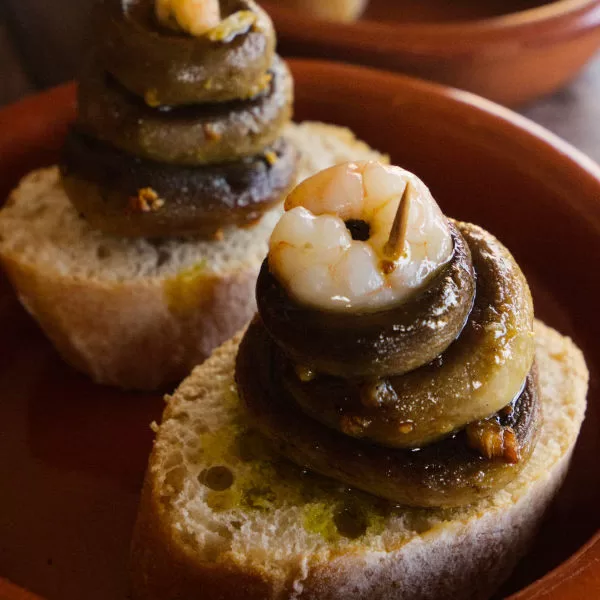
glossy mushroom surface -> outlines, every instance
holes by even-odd
[[[295,180],[297,164],[297,153],[294,147],[281,138],[263,154],[231,163],[193,167],[164,164],[138,158],[72,130],[67,137],[61,165],[64,187],[72,203],[93,226],[107,233],[124,236],[160,237],[186,235],[212,237],[227,225],[251,225],[260,219],[265,210],[278,203]]]
[[[457,339],[440,355],[419,363],[419,367],[403,374],[387,376],[378,371],[378,361],[370,363],[374,376],[333,377],[316,373],[308,378],[301,370],[311,359],[310,343],[326,356],[328,347],[308,332],[305,345],[307,349],[300,362],[287,368],[283,377],[285,387],[309,415],[330,427],[354,437],[370,440],[386,446],[409,448],[429,444],[448,435],[473,421],[490,416],[502,408],[518,395],[534,361],[533,306],[527,281],[508,250],[495,238],[477,226],[459,223],[458,227],[470,250],[476,283],[475,301],[465,326],[461,325]],[[402,339],[402,330],[394,332],[395,314],[387,314],[390,339]],[[348,314],[346,323],[348,338],[355,330],[352,323],[359,323],[365,316]],[[429,348],[422,349],[422,340],[415,338],[413,352],[423,358]],[[426,312],[407,315],[415,322],[419,322],[427,316]],[[294,328],[293,320],[296,315],[291,312],[289,330]],[[303,324],[300,320],[296,325],[299,331]]]
[[[389,310],[367,313],[321,311],[305,306],[293,299],[271,272],[267,260],[263,265],[257,284],[257,303],[265,327],[288,356],[300,367],[319,373],[348,378],[380,377],[403,374],[430,362],[447,349],[462,331],[472,307],[475,294],[475,280],[470,251],[460,232],[451,223],[454,251],[451,260],[424,288],[406,301]]]
[[[283,61],[277,58],[269,72],[270,82],[264,91],[253,99],[173,108],[154,109],[122,87],[110,77],[93,67],[83,77],[79,87],[79,108],[78,125],[81,130],[120,149],[149,160],[190,166],[234,161],[238,158],[258,154],[278,139],[283,127],[291,118],[293,97],[293,83],[288,69]]]
[[[484,458],[470,447],[463,433],[423,448],[418,451],[385,448],[358,440],[324,426],[304,413],[281,382],[281,352],[271,340],[258,318],[252,323],[240,345],[236,366],[236,382],[240,396],[258,429],[273,442],[278,451],[299,465],[380,497],[402,504],[421,507],[452,507],[471,503],[500,489],[515,477],[526,462],[535,446],[540,424],[536,373],[534,368],[510,415],[499,417],[503,425],[512,427],[517,438],[522,459],[515,463]]]
[[[239,31],[224,32],[220,38],[211,39],[210,33],[199,37],[178,33],[159,25],[154,17],[154,0],[103,0],[96,9],[94,25],[98,39],[95,50],[98,59],[105,69],[118,79],[122,85],[154,107],[193,104],[200,102],[220,102],[256,96],[268,86],[267,72],[272,66],[275,48],[275,34],[269,16],[252,0],[223,0],[222,5],[223,19],[239,11],[252,13],[256,17]]]

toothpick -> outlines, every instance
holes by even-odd
[[[408,182],[402,195],[394,221],[392,225],[389,238],[384,248],[384,251],[388,258],[394,261],[398,260],[403,254],[407,231],[410,206],[410,202],[413,190],[411,182]]]

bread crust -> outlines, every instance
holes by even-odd
[[[569,451],[554,468],[548,478],[534,486],[517,502],[498,514],[491,513],[472,517],[467,523],[456,525],[445,525],[425,538],[416,540],[384,557],[368,552],[364,556],[340,557],[329,565],[318,567],[306,580],[301,598],[308,600],[339,600],[346,598],[357,600],[433,600],[453,599],[484,600],[490,598],[511,573],[516,564],[526,553],[537,531],[542,516],[564,479],[572,455]]]
[[[186,599],[235,600],[260,600],[277,597],[273,594],[275,586],[264,574],[254,571],[245,570],[231,564],[205,563],[199,564],[173,530],[169,520],[167,507],[161,503],[160,494],[150,479],[146,479],[144,487],[132,550],[131,584],[137,598],[148,600]]]
[[[182,380],[194,367],[204,361],[216,347],[245,325],[255,312],[254,289],[259,265],[219,274],[208,272],[195,282],[198,303],[193,310],[170,308],[163,281],[156,278],[141,278],[127,281],[113,282],[72,277],[44,270],[22,261],[16,255],[2,254],[2,264],[23,305],[36,320],[62,356],[71,366],[90,375],[96,382],[135,390],[155,390]]]
[[[440,531],[433,531],[425,538],[413,540],[399,549],[388,553],[370,552],[340,555],[327,564],[305,565],[304,581],[294,589],[293,583],[283,582],[268,577],[266,573],[241,567],[234,564],[200,563],[186,549],[172,527],[167,510],[160,506],[159,494],[147,479],[142,496],[131,555],[131,583],[134,600],[282,600],[286,599],[319,600],[486,600],[503,583],[530,546],[544,512],[564,480],[571,457],[570,451],[555,466],[547,479],[532,488],[516,503],[499,515],[493,513],[472,518],[468,523],[444,526]]]
[[[541,386],[547,416],[541,441],[531,462],[515,482],[483,504],[475,505],[449,519],[440,512],[440,520],[421,535],[401,538],[386,551],[367,547],[333,548],[325,556],[309,551],[293,556],[294,568],[283,573],[272,565],[275,561],[268,548],[262,564],[240,560],[230,553],[221,554],[212,561],[201,555],[204,550],[180,524],[180,509],[175,509],[173,483],[165,474],[171,466],[168,461],[176,440],[184,439],[181,430],[192,427],[182,420],[184,405],[208,399],[210,381],[225,368],[230,368],[240,340],[239,336],[218,349],[209,361],[195,370],[169,402],[150,460],[133,540],[131,570],[133,597],[137,600],[224,600],[247,598],[251,600],[282,599],[323,600],[483,600],[491,596],[527,550],[545,511],[564,479],[584,414],[588,374],[582,355],[570,340],[538,322],[536,328],[538,361],[542,369]],[[183,481],[178,481],[174,487],[185,488]],[[179,472],[181,480],[187,476]]]

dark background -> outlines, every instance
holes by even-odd
[[[85,42],[85,27],[90,8],[94,0],[0,0],[0,105],[9,103],[28,93],[54,85],[75,76]],[[600,162],[600,57],[596,59],[570,86],[555,94],[520,110],[526,115],[557,133]]]

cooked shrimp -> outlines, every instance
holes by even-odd
[[[194,36],[198,36],[202,35],[219,24],[221,20],[220,5],[219,0],[156,0],[155,5],[155,10],[158,21],[163,25],[170,28],[176,27]]]
[[[269,266],[276,278],[299,303],[323,310],[341,310],[374,311],[386,309],[400,303],[424,285],[435,272],[450,260],[453,252],[453,244],[448,223],[427,187],[413,174],[400,168],[370,161],[342,164],[323,171],[303,182],[290,194],[285,203],[285,213],[275,228],[270,241]]]

